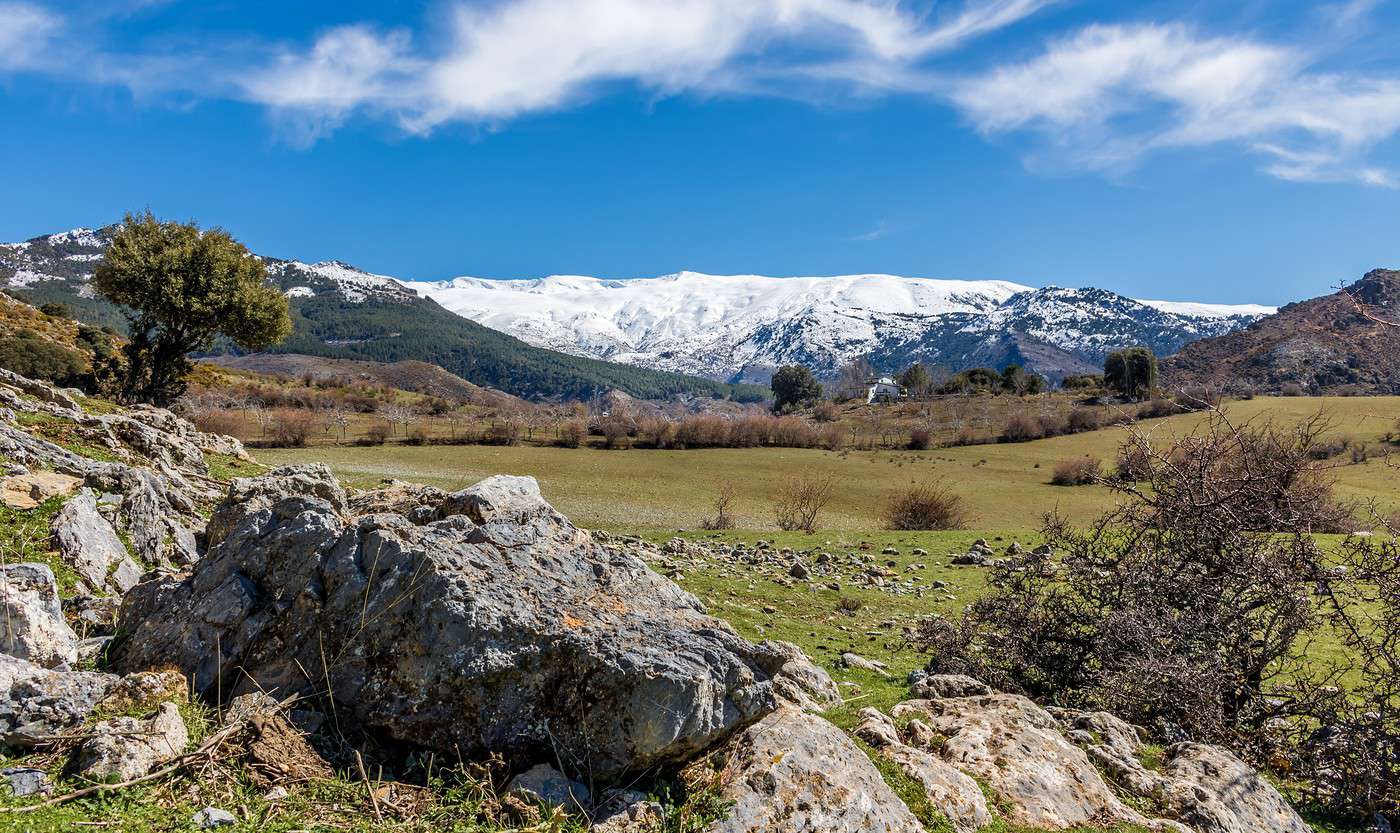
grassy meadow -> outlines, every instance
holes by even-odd
[[[261,449],[255,455],[266,465],[324,461],[349,484],[366,488],[391,477],[456,489],[495,473],[535,475],[550,502],[582,526],[627,532],[693,529],[709,511],[719,481],[730,479],[736,485],[738,527],[750,530],[772,530],[771,496],[785,478],[798,473],[829,474],[837,483],[836,494],[820,521],[823,528],[848,532],[880,530],[884,503],[892,491],[913,482],[940,482],[964,498],[973,530],[1034,530],[1045,513],[1057,511],[1075,522],[1087,522],[1109,507],[1114,498],[1103,486],[1062,487],[1049,483],[1055,464],[1063,460],[1091,455],[1111,467],[1129,428],[1112,427],[1090,432],[1031,441],[943,448],[917,452],[898,450],[824,450],[777,448],[670,450],[461,445],[318,446],[304,449]],[[1367,444],[1373,458],[1355,465],[1345,453],[1333,460],[1340,498],[1375,502],[1386,514],[1400,509],[1400,471],[1381,458],[1386,433],[1395,431],[1400,412],[1400,397],[1352,398],[1260,398],[1229,403],[1225,409],[1231,420],[1270,420],[1288,426],[1323,411],[1332,422],[1329,434]],[[1190,414],[1139,422],[1135,428],[1164,443],[1192,431],[1204,417]]]

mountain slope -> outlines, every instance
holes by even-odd
[[[529,398],[583,398],[614,388],[637,397],[651,399],[680,395],[760,397],[759,389],[739,389],[711,380],[614,363],[542,349],[452,313],[385,276],[372,275],[338,262],[311,264],[265,257],[269,279],[288,294],[295,332],[273,352],[386,362],[413,360],[431,362],[471,382]],[[59,302],[67,305],[79,319],[119,327],[124,323],[117,309],[94,294],[89,281],[115,227],[97,230],[79,229],[15,244],[0,245],[0,277],[13,295],[31,303]]]
[[[1400,393],[1400,271],[1375,270],[1338,293],[1288,305],[1241,330],[1190,344],[1162,364],[1163,382],[1173,386],[1206,383],[1227,387],[1249,387],[1265,392],[1278,392],[1285,386],[1296,385],[1311,393],[1372,395]]]
[[[621,281],[574,276],[508,281],[461,278],[439,282],[411,282],[404,285],[459,314],[541,346],[618,362],[727,379],[765,378],[775,365],[801,362],[828,376],[849,359],[868,354],[881,369],[894,370],[920,359],[958,370],[979,364],[1001,365],[1022,360],[1052,379],[1097,368],[1110,350],[1144,343],[1164,355],[1193,340],[1229,332],[1273,310],[1267,307],[1134,300],[1099,289],[1032,288],[1002,281],[961,281],[867,275],[820,278],[775,278],[759,276],[715,276],[684,272],[664,277]]]

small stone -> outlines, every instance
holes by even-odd
[[[801,562],[795,562],[787,573],[792,577],[799,580],[805,580],[810,576],[810,572],[806,566]]]
[[[573,781],[548,764],[539,764],[514,777],[508,785],[506,794],[514,794],[539,804],[563,807],[568,810],[577,809],[589,805],[590,795],[587,787],[580,783]]]
[[[53,788],[46,773],[42,770],[24,767],[16,767],[0,770],[0,775],[6,779],[11,793],[14,797],[21,797],[46,794],[52,792]]]
[[[227,811],[212,807],[205,807],[192,815],[191,822],[199,829],[208,829],[236,825],[237,819]]]
[[[124,781],[144,776],[182,752],[189,741],[188,731],[176,705],[168,702],[162,704],[155,714],[147,719],[120,717],[98,723],[94,728],[92,736],[82,743],[78,755],[79,775],[91,781]]]

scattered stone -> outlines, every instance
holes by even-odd
[[[13,797],[21,797],[50,794],[54,789],[45,770],[23,767],[14,767],[0,770],[0,777],[4,778]]]
[[[212,807],[205,807],[192,815],[191,822],[197,829],[209,829],[237,825],[237,818],[227,811]]]
[[[0,567],[0,630],[0,651],[47,668],[72,664],[76,661],[78,638],[64,619],[54,574],[47,565],[28,563]]]
[[[139,581],[143,570],[130,556],[110,522],[99,513],[94,492],[84,487],[61,508],[53,523],[54,544],[65,563],[71,566],[91,589],[102,594],[123,594]]]
[[[887,670],[888,666],[882,662],[870,660],[854,653],[846,652],[841,655],[841,663],[844,667],[872,672],[887,678],[891,676]]]
[[[577,811],[590,806],[590,793],[586,786],[568,778],[551,766],[543,763],[513,777],[505,792],[519,796],[537,804],[548,806],[559,806],[568,811]]]
[[[820,717],[792,708],[781,709],[740,733],[725,749],[726,763],[720,777],[721,796],[734,804],[727,818],[711,824],[706,833],[815,833],[819,831],[879,831],[883,833],[922,833],[923,827],[886,783],[865,753],[842,731]]]
[[[800,580],[805,580],[810,577],[810,570],[801,562],[795,562],[789,570],[788,573],[791,577]]]
[[[37,471],[28,473],[10,476],[0,479],[0,502],[11,509],[26,510],[34,509],[47,500],[54,497],[71,494],[77,490],[82,482],[79,478],[65,474],[49,471]]]
[[[90,781],[125,781],[145,775],[182,752],[189,741],[187,729],[176,705],[166,702],[150,718],[119,717],[97,723],[91,736],[84,741],[78,751],[78,773]]]

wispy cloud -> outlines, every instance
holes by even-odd
[[[1367,151],[1400,131],[1400,79],[1315,71],[1308,51],[1236,37],[1208,37],[1183,24],[1091,26],[1053,43],[1036,58],[961,80],[953,85],[950,97],[983,133],[1033,132],[1048,140],[1042,152],[1091,169],[1118,170],[1135,164],[1153,150],[1232,143],[1267,157],[1263,169],[1272,176],[1301,181],[1352,181],[1372,185],[1390,185],[1392,177],[1365,162]]]
[[[45,64],[49,43],[62,31],[62,21],[59,16],[31,3],[15,2],[0,3],[0,70],[10,71],[38,69]]]
[[[875,227],[868,231],[848,237],[847,240],[851,242],[871,242],[882,239],[890,234],[894,229],[893,225],[886,219],[881,219],[876,223]]]

